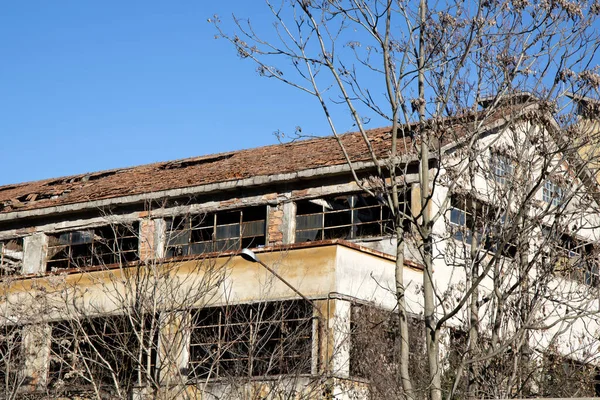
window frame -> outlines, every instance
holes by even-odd
[[[505,186],[507,182],[511,175],[514,175],[515,169],[515,164],[514,159],[505,153],[497,151],[493,151],[491,154],[490,165],[490,170],[495,182],[500,185]]]
[[[206,213],[198,213],[173,216],[167,219],[165,250],[165,258],[184,257],[206,253],[232,251],[244,248],[259,247],[267,244],[267,224],[268,218],[267,205],[249,207]]]
[[[295,232],[295,243],[309,242],[317,240],[338,239],[356,239],[374,237],[382,237],[392,233],[393,218],[390,210],[383,204],[374,198],[359,192],[336,194],[318,198],[300,200],[296,201]],[[379,214],[375,218],[362,220],[360,215],[366,216],[374,211]],[[378,229],[372,230],[378,232],[372,233],[368,232],[370,228],[378,225]],[[335,223],[336,217],[341,223]],[[306,208],[299,212],[298,208]],[[402,204],[407,204],[405,199]]]
[[[313,369],[313,347],[316,336],[314,326],[316,319],[312,305],[304,300],[285,300],[202,308],[190,311],[192,326],[188,346],[188,378],[190,382],[209,379],[219,379],[231,377],[254,377],[277,376],[292,374],[310,374]],[[270,309],[278,313],[269,315]]]
[[[550,179],[546,179],[542,188],[542,200],[546,203],[556,207],[558,207],[562,205],[564,201],[564,191],[562,187],[554,180]]]
[[[20,237],[18,238],[7,239],[0,241],[0,278],[21,274],[22,271],[24,255],[24,239]],[[6,249],[8,243],[11,247],[16,246],[18,250]],[[20,258],[15,254],[8,254],[11,253],[20,253]]]
[[[494,254],[498,253],[498,235],[502,241],[502,237],[498,233],[506,222],[507,214],[505,210],[500,217],[501,225],[489,223],[486,227],[485,231],[480,232],[482,215],[489,215],[497,212],[497,209],[481,201],[475,200],[475,205],[477,208],[474,221],[473,212],[470,206],[471,201],[469,197],[461,196],[452,196],[449,209],[448,226],[453,239],[471,247],[473,234],[470,226],[475,226],[478,230],[476,234],[478,243],[479,250],[487,253]],[[507,240],[500,252],[502,256],[509,258],[515,258],[517,250],[516,244],[511,240]]]
[[[580,239],[572,235],[566,233],[556,232],[556,230],[548,227],[542,227],[542,234],[544,237],[544,245],[553,247],[558,250],[553,272],[569,280],[592,287],[596,288],[600,287],[600,262],[596,255],[595,245],[591,242]],[[552,243],[547,243],[549,239]],[[547,262],[547,258],[544,262]]]
[[[3,386],[7,379],[14,380],[6,375],[22,374],[24,365],[24,355],[25,351],[23,342],[24,330],[24,325],[5,324],[5,325],[0,326],[0,381],[0,393],[2,393]],[[10,360],[15,360],[17,364],[13,366],[14,370],[7,369],[7,364],[12,362]],[[8,355],[9,359],[5,360]],[[6,339],[10,336],[10,340]]]
[[[111,224],[85,229],[65,231],[54,234],[49,234],[48,252],[46,258],[46,271],[51,272],[57,270],[81,269],[94,267],[126,264],[139,261],[139,221],[135,221],[130,224]]]
[[[139,332],[131,328],[131,320],[126,314],[91,316],[74,320],[59,320],[50,323],[51,330],[50,337],[50,360],[47,367],[47,385],[53,391],[55,385],[64,386],[68,390],[87,386],[88,380],[92,380],[100,387],[111,388],[114,384],[112,377],[98,376],[89,376],[90,369],[92,374],[100,374],[107,368],[104,363],[113,364],[110,368],[118,377],[118,382],[123,388],[137,386],[145,382],[137,382],[137,377],[139,366],[131,354],[126,353],[132,348],[128,344],[132,340],[132,345],[139,345],[139,333],[144,331],[143,339],[148,341],[144,344],[146,348],[150,347],[150,363],[147,367],[154,378],[158,378],[158,371],[159,337],[160,325],[154,327],[153,338],[148,337],[153,332],[140,328]],[[121,343],[121,352],[114,354],[116,348],[110,344],[119,339],[128,340],[128,343]],[[86,377],[73,373],[83,363],[88,363],[84,369]],[[114,325],[119,323],[122,330],[114,329]],[[102,325],[102,331],[97,330],[98,325]],[[121,368],[128,365],[133,368]],[[88,352],[82,354],[82,349]],[[103,385],[105,379],[109,382]],[[147,319],[153,318],[147,315]],[[85,330],[91,327],[91,331]],[[147,358],[148,353],[144,350]],[[113,338],[113,342],[108,339]]]

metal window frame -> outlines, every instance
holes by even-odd
[[[110,341],[106,338],[125,338],[129,336],[137,341],[139,336],[127,323],[131,320],[124,314],[87,317],[77,320],[61,320],[50,323],[51,333],[50,348],[51,359],[47,369],[47,381],[50,386],[58,382],[63,382],[79,386],[79,375],[69,377],[82,361],[80,359],[96,355],[100,361],[92,359],[87,360],[88,367],[99,367],[98,371],[91,371],[98,373],[102,368],[106,368],[103,364],[111,361],[115,364],[113,372],[119,372],[118,366],[122,366],[128,359],[133,360],[133,365],[139,367],[129,352],[130,348],[122,348],[121,357],[111,354],[112,360],[99,352],[102,351],[115,352],[115,348],[110,346]],[[157,377],[158,371],[158,354],[159,334],[160,325],[155,330],[151,343],[149,357],[151,362],[148,366],[150,373]],[[144,382],[137,382],[135,376],[138,372],[137,367],[134,371],[128,371],[122,379],[133,379],[133,381],[125,382],[119,382],[124,387],[126,383],[138,385]],[[86,331],[86,328],[95,327],[98,322],[105,327],[101,333],[94,329]],[[93,350],[89,354],[81,354],[82,344]],[[108,333],[106,329],[107,325],[121,323],[120,330],[115,329],[111,325]],[[150,331],[145,329],[144,339],[149,339]],[[90,379],[101,380],[97,384],[101,383],[103,376],[90,378]],[[109,385],[114,383],[111,376]],[[91,372],[86,368],[86,373]],[[87,378],[83,378],[85,382]]]
[[[0,241],[0,278],[19,274],[22,270],[24,254],[24,249],[23,238],[21,237],[19,238],[8,239]],[[13,261],[17,257],[10,257],[7,250],[5,250],[6,244],[15,241],[20,248],[21,260]]]
[[[171,226],[167,233],[167,238],[165,248],[165,254],[174,253],[167,258],[202,254],[205,252],[212,252],[238,250],[244,247],[255,247],[266,245],[267,241],[267,229],[266,227],[268,215],[266,205],[262,206],[257,206],[258,209],[263,208],[265,217],[248,221],[244,219],[244,210],[249,210],[249,208],[242,208],[209,213],[205,214],[191,214],[174,216],[170,218]],[[239,213],[239,218],[237,222],[219,224],[219,216],[232,213]],[[238,226],[239,235],[231,236],[219,236],[219,228]],[[193,241],[193,232],[201,230],[209,231],[210,240],[205,240]],[[257,234],[247,234],[245,227],[248,227],[252,224],[262,224],[261,232]],[[252,243],[252,246],[243,246],[245,239],[257,240],[257,243]],[[186,243],[170,243],[180,237],[187,237]],[[180,217],[182,221],[173,228],[173,222]],[[207,218],[213,222],[209,224],[203,225]],[[203,250],[200,251],[194,251],[194,245]],[[225,247],[219,245],[219,242],[225,242]],[[234,246],[228,245],[229,242],[238,244]]]
[[[64,270],[85,268],[97,266],[102,266],[139,261],[139,222],[135,221],[130,226],[125,224],[107,225],[86,229],[67,231],[49,235],[48,254],[55,253],[46,257],[46,270],[51,271],[55,269]],[[92,238],[89,243],[75,243],[74,234],[80,234],[84,233]],[[88,247],[88,256],[76,256],[74,249]],[[124,245],[127,241],[136,242],[135,246],[130,249],[124,249]],[[68,242],[60,240],[64,235],[68,235]],[[58,256],[65,250],[66,256],[58,258]],[[84,260],[84,265],[80,265],[80,260]],[[102,260],[106,256],[109,262]],[[105,231],[110,233],[106,235]]]
[[[331,237],[326,232],[345,228],[349,229],[349,234],[343,238],[354,239],[365,237],[382,236],[386,235],[386,228],[387,224],[392,222],[392,218],[384,218],[384,206],[380,203],[362,206],[357,206],[357,200],[359,196],[366,198],[368,197],[362,193],[346,193],[314,199],[301,200],[305,202],[310,202],[321,206],[321,211],[308,213],[296,214],[296,239],[299,233],[306,232],[319,231],[315,240],[323,240],[335,238],[341,238],[337,236]],[[350,223],[345,224],[327,225],[327,216],[349,212],[350,216]],[[303,228],[298,228],[299,217],[320,216],[320,225]],[[348,208],[332,209],[330,212],[322,202],[334,201],[345,197],[348,202]],[[376,219],[363,222],[358,219],[358,214],[363,210],[378,210],[378,216]],[[373,225],[374,224],[379,224],[379,232],[375,235],[360,235],[358,232],[361,226]]]
[[[199,379],[217,379],[235,376],[239,377],[270,376],[285,375],[291,373],[312,373],[313,343],[315,339],[314,320],[314,311],[309,303],[302,300],[287,300],[204,308],[191,311],[192,331],[190,335],[188,369],[190,382]],[[274,356],[278,365],[273,370],[257,371],[257,360],[272,361]],[[300,354],[293,354],[285,349],[288,338],[306,348]],[[305,368],[301,371],[286,371],[286,362],[295,360]],[[253,346],[265,340],[275,344],[275,348],[271,353],[263,347],[257,349]],[[307,314],[291,318],[294,306]],[[265,315],[269,307],[275,307],[278,315]],[[202,336],[201,332],[213,330],[217,337]],[[217,320],[213,323],[203,323],[205,319],[214,318],[213,313],[217,313]],[[236,353],[237,345],[247,348],[247,353]],[[297,324],[292,332],[285,334],[289,324]],[[199,354],[206,354],[205,358],[196,358]],[[261,310],[263,306],[263,310],[254,314],[255,308]],[[246,365],[244,372],[238,367]],[[235,330],[242,328],[241,332],[235,333]],[[231,353],[237,356],[232,358]],[[207,374],[201,372],[208,370]]]

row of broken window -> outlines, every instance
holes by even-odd
[[[212,213],[182,215],[166,219],[167,237],[165,247],[165,258],[184,257],[216,252],[236,251],[245,248],[261,247],[267,245],[267,206],[257,206]],[[375,198],[360,194],[347,194],[297,202],[295,243],[332,239],[352,239],[388,235],[393,233],[391,212]],[[47,271],[70,270],[97,266],[124,265],[139,260],[139,223],[135,222],[127,225],[116,224],[49,235],[46,263]],[[23,238],[0,241],[0,276],[20,273],[23,259]]]
[[[398,350],[401,344],[398,314],[363,304],[352,304],[351,309],[351,322],[349,354],[349,368],[350,376],[364,378],[370,383],[370,391],[378,398],[393,398],[402,388],[398,379],[401,362]],[[469,346],[470,338],[467,331],[453,327],[448,329],[448,341],[446,345],[445,361],[449,367],[444,370],[442,380],[445,390],[454,390],[455,398],[497,398],[489,396],[497,386],[506,384],[507,378],[514,373],[516,356],[520,362],[531,353],[515,355],[510,345],[502,352],[502,345],[495,344],[495,350],[492,341],[484,334],[478,333],[476,346]],[[594,362],[584,363],[563,356],[548,348],[535,362],[524,362],[519,368],[527,374],[527,383],[523,386],[529,390],[530,397],[559,398],[600,396],[600,370]],[[426,349],[426,328],[423,319],[413,315],[407,315],[409,360],[408,371],[413,380],[413,386],[416,393],[425,392],[430,385]],[[458,366],[467,359],[475,367],[471,369],[462,369]],[[498,355],[493,358],[482,356],[501,349]],[[456,372],[462,373],[459,380]]]
[[[454,239],[467,245],[475,244],[480,251],[493,254],[498,253],[505,257],[513,258],[517,255],[516,232],[511,235],[511,229],[513,222],[509,214],[482,202],[463,197],[454,196],[451,200],[451,206],[449,212],[449,224],[451,233]],[[542,260],[542,264],[547,267],[551,264],[554,274],[594,287],[600,286],[600,275],[598,249],[591,243],[579,240],[571,235],[560,232],[555,228],[542,227],[543,246],[553,251],[545,251]]]
[[[178,325],[188,338],[187,349],[188,358],[187,367],[179,371],[191,385],[198,380],[244,377],[263,377],[296,374],[310,374],[312,366],[313,329],[313,311],[310,303],[302,300],[285,301],[211,307],[189,311],[189,326]],[[50,356],[47,371],[47,389],[58,392],[70,392],[84,390],[93,386],[110,393],[116,390],[130,392],[133,388],[146,385],[155,386],[161,384],[161,375],[173,368],[173,360],[168,359],[169,351],[159,349],[169,341],[160,334],[166,329],[172,339],[172,331],[167,328],[170,322],[161,314],[138,317],[130,315],[115,315],[59,321],[50,324]],[[23,381],[24,365],[23,328],[19,326],[2,326],[0,338],[0,395]],[[3,389],[2,382],[15,382]]]

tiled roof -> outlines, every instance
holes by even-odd
[[[0,213],[28,210],[118,197],[237,180],[257,176],[287,173],[327,166],[344,164],[345,160],[342,152],[334,137],[319,138],[244,150],[126,168],[4,186],[0,186]],[[366,146],[359,133],[342,134],[342,140],[353,161],[370,161]],[[374,151],[380,156],[385,155],[390,142],[390,128],[381,128],[368,131]]]
[[[0,214],[101,200],[161,191],[232,181],[259,176],[268,176],[295,172],[327,166],[344,165],[346,161],[338,143],[332,136],[288,143],[172,161],[45,180],[4,186],[0,186]],[[364,141],[358,132],[340,135],[352,162],[371,161]],[[367,131],[374,151],[379,157],[388,155],[391,139],[390,128],[380,128]],[[398,154],[406,154],[407,150],[403,141],[398,140]],[[495,120],[500,115],[507,115],[499,112],[489,120]],[[460,132],[465,132],[464,128],[455,130],[453,136]],[[445,138],[444,142],[454,141],[455,138]],[[409,150],[413,148],[412,144],[408,144]]]

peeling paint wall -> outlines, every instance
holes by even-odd
[[[23,274],[44,273],[46,269],[46,255],[48,243],[48,237],[42,233],[37,233],[24,238],[24,249]]]

